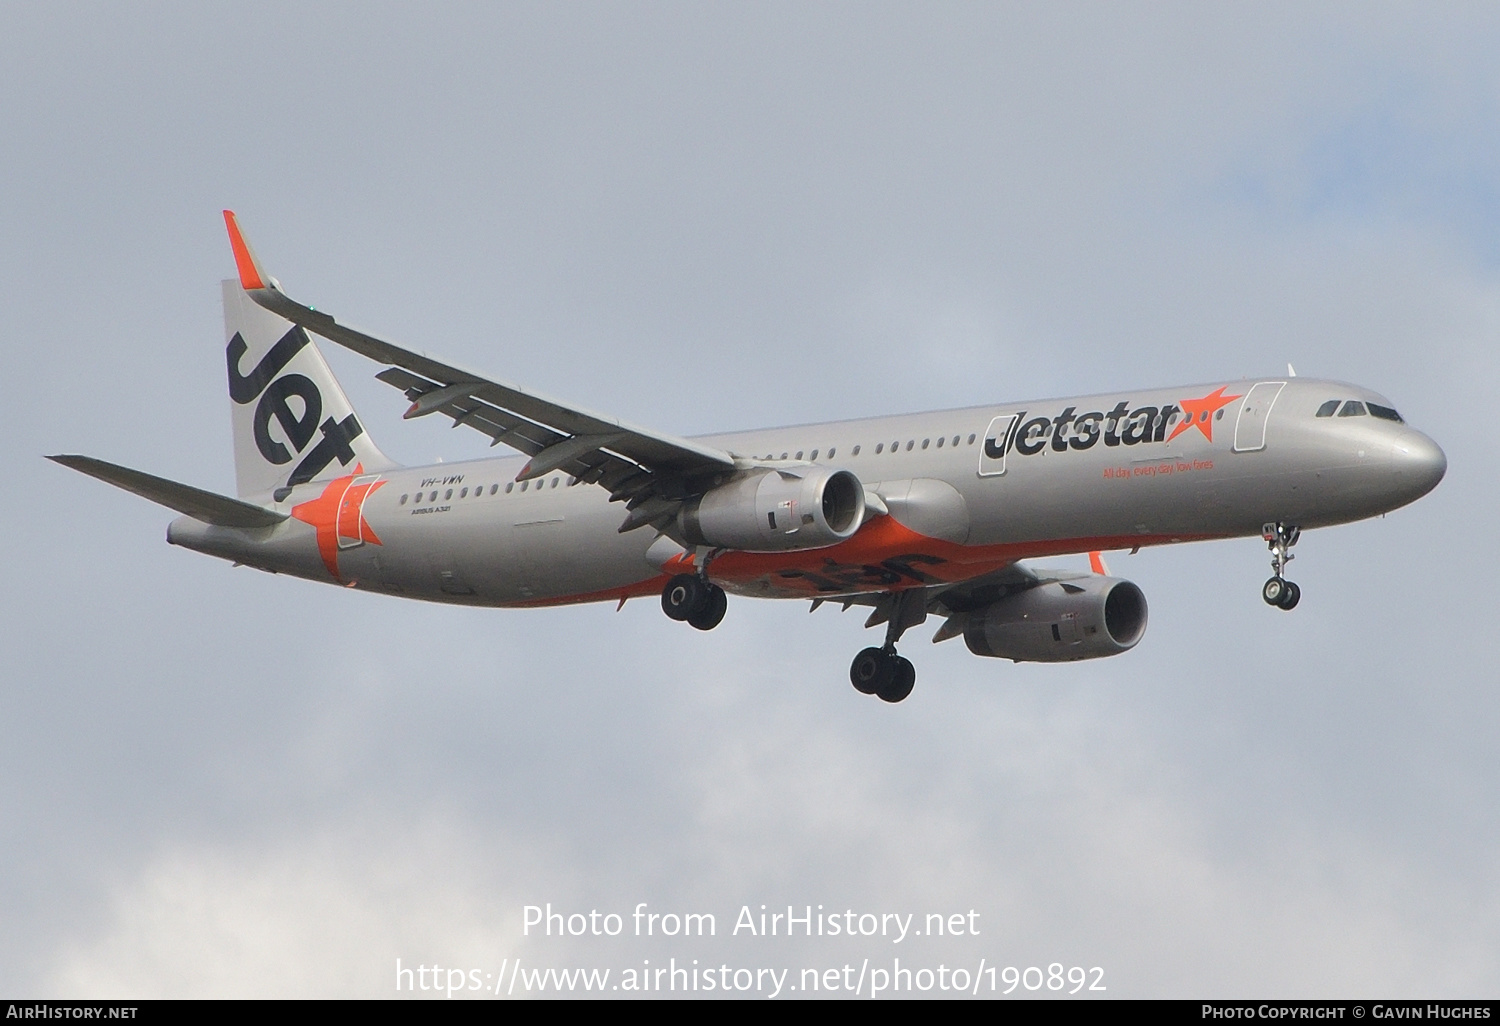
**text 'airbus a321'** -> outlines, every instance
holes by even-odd
[[[1023,661],[1068,661],[1120,654],[1138,644],[1147,625],[1147,602],[1135,583],[1106,576],[1098,551],[1260,534],[1271,546],[1273,575],[1262,588],[1266,603],[1290,611],[1301,595],[1284,571],[1302,529],[1361,520],[1408,504],[1434,488],[1446,472],[1445,454],[1430,438],[1406,425],[1387,398],[1351,384],[1287,376],[798,426],[688,439],[633,426],[384,342],[293,300],[262,270],[229,211],[224,212],[239,279],[222,283],[238,499],[219,495],[80,455],[49,458],[183,513],[168,527],[168,542],[265,570],[411,598],[485,606],[542,606],[659,595],[667,616],[707,631],[722,621],[728,594],[872,606],[866,626],[885,625],[884,643],[861,651],[850,668],[855,688],[894,703],[911,693],[916,671],[895,649],[904,632],[934,615],[945,618],[933,641],[961,636],[974,654]],[[387,365],[376,376],[407,395],[406,418],[440,415],[522,454],[426,467],[401,467],[384,456],[366,432],[308,332]],[[1091,552],[1092,573],[1034,571],[1019,559]]]

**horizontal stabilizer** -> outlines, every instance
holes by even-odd
[[[78,455],[52,455],[49,459],[212,525],[235,528],[269,528],[287,519],[287,515],[252,504],[89,457]]]

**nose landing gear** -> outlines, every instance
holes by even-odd
[[[1273,576],[1264,583],[1262,590],[1262,598],[1267,604],[1289,611],[1296,607],[1302,594],[1298,585],[1285,579],[1285,570],[1288,563],[1295,558],[1289,551],[1300,539],[1300,528],[1280,522],[1264,524],[1262,535],[1272,554]]]

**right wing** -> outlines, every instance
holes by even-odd
[[[843,604],[845,609],[855,604],[874,607],[865,623],[866,629],[899,618],[903,630],[924,622],[928,615],[945,617],[945,621],[931,639],[935,643],[960,636],[970,624],[973,615],[1006,596],[1046,584],[1057,583],[1070,590],[1080,590],[1073,582],[1091,576],[1088,572],[1034,568],[1015,562],[997,570],[963,582],[912,588],[895,592],[851,594],[814,599],[813,610],[826,602]],[[1090,552],[1091,567],[1097,561],[1102,567],[1102,553]],[[1093,573],[1104,572],[1095,566]]]
[[[621,532],[650,524],[662,527],[673,518],[682,500],[713,486],[729,474],[752,463],[725,451],[625,423],[434,359],[371,336],[284,295],[277,280],[265,275],[239,230],[233,211],[224,213],[243,289],[258,304],[305,329],[388,366],[377,378],[402,390],[413,403],[404,416],[412,418],[437,412],[491,437],[491,445],[503,443],[532,457],[516,478],[524,481],[561,469],[581,483],[598,483],[610,492],[612,501],[628,501],[631,512],[621,527]]]

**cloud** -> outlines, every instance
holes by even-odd
[[[71,995],[390,995],[395,962],[497,971],[502,959],[522,957],[528,966],[624,968],[670,959],[802,969],[899,956],[905,964],[1100,964],[1115,997],[1202,990],[1302,995],[1370,993],[1374,988],[1458,995],[1488,976],[1496,948],[1493,920],[1465,916],[1474,895],[1426,864],[1295,810],[1247,845],[1225,844],[1214,800],[1152,734],[1151,714],[1133,710],[1098,671],[983,665],[979,673],[943,682],[955,660],[928,674],[929,697],[895,720],[886,707],[848,706],[854,696],[791,683],[802,659],[763,656],[783,614],[747,612],[718,648],[730,657],[709,682],[688,686],[690,657],[669,659],[654,725],[636,724],[637,750],[585,784],[528,782],[562,804],[501,806],[462,784],[480,765],[462,757],[463,731],[451,734],[446,767],[426,752],[423,791],[376,789],[358,778],[336,824],[312,824],[295,806],[234,845],[211,839],[169,845],[113,889],[99,922],[60,945],[42,977],[48,992]],[[826,938],[760,939],[730,932],[740,910],[790,906],[862,913],[979,913],[979,938],[909,938],[901,944]],[[521,936],[523,905],[629,914],[643,900],[651,911],[713,912],[719,933],[711,940],[545,938]],[[332,760],[358,765],[368,741]],[[1017,678],[1004,686],[973,679],[998,672]],[[500,757],[493,773],[519,768]]]

